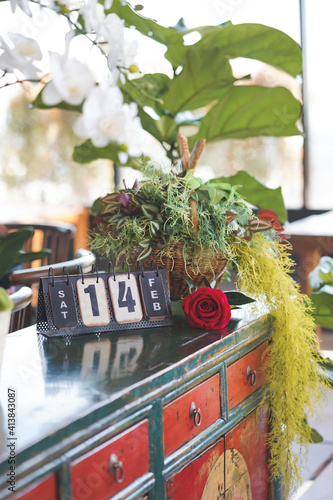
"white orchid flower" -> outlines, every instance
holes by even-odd
[[[131,142],[135,140],[138,142],[141,140],[131,136],[142,132],[141,123],[137,116],[137,106],[133,102],[129,105],[123,103],[123,97],[119,88],[104,82],[92,90],[84,103],[82,115],[79,118],[74,127],[75,133],[81,137],[89,137],[95,147],[106,147],[111,141],[127,144],[130,154],[132,154]],[[135,151],[138,149],[136,144]],[[131,131],[128,134],[127,130]],[[140,151],[136,154],[140,154],[141,150]]]
[[[34,61],[38,61],[42,59],[42,53],[38,44],[35,40],[16,33],[8,33],[8,37],[12,43],[12,48],[7,44],[1,36],[0,39],[0,46],[3,51],[0,57],[0,68],[5,71],[9,72],[13,72],[18,69],[27,79],[36,79],[38,74],[39,68],[34,65]]]
[[[14,12],[15,14],[16,6],[20,8],[24,13],[30,17],[32,17],[32,14],[27,0],[10,0],[10,3],[13,14]]]
[[[44,87],[42,95],[43,102],[48,105],[52,106],[64,101],[75,106],[81,104],[88,95],[95,83],[92,72],[86,64],[74,58],[67,58],[67,53],[60,55],[50,51],[50,72],[52,77],[52,81]]]

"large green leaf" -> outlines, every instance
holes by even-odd
[[[0,239],[0,277],[1,277],[17,265],[21,263],[28,262],[36,259],[43,258],[50,254],[52,250],[44,250],[40,252],[24,252],[22,249],[24,245],[34,233],[33,227],[27,227],[16,231],[2,235]]]
[[[233,87],[227,91],[217,104],[211,109],[201,121],[200,129],[197,135],[191,138],[191,145],[199,138],[205,138],[209,141],[231,138],[244,138],[260,136],[288,136],[299,135],[300,132],[295,124],[300,116],[301,106],[288,89],[281,87],[271,88],[241,85]]]
[[[287,214],[282,195],[281,188],[271,189],[266,187],[245,171],[239,171],[237,174],[231,177],[222,177],[211,180],[207,184],[218,187],[223,184],[228,183],[233,186],[237,186],[237,192],[247,201],[260,209],[269,208],[278,214],[280,222],[283,223],[287,220]]]
[[[170,27],[165,27],[157,23],[153,20],[142,16],[126,3],[125,4],[120,0],[113,0],[110,12],[114,12],[119,15],[120,18],[124,19],[126,27],[135,27],[140,33],[161,43],[166,45],[175,44],[179,44],[183,42],[183,34],[182,36],[183,27],[177,25],[174,28]]]
[[[134,157],[128,156],[126,163],[122,163],[119,158],[119,153],[124,151],[123,147],[118,145],[117,143],[110,142],[106,147],[98,148],[93,145],[90,138],[83,143],[79,145],[74,148],[73,157],[74,161],[81,163],[88,163],[95,160],[103,158],[104,159],[108,159],[114,162],[120,166],[129,166],[135,169],[140,169],[141,165],[140,159]]]
[[[134,101],[141,107],[148,106],[153,108],[158,114],[159,107],[163,107],[163,102],[162,97],[167,91],[172,81],[166,74],[155,73],[157,74],[147,74],[140,78],[132,80],[127,80],[125,84],[119,86],[122,91],[126,102]]]
[[[204,48],[217,48],[221,50],[221,55],[230,59],[241,57],[255,59],[269,64],[285,71],[294,77],[300,73],[302,69],[302,55],[300,46],[291,38],[286,34],[274,28],[259,24],[246,23],[235,25],[229,23],[218,29],[213,30],[205,34],[197,44],[198,50]]]
[[[186,52],[184,62],[184,67],[180,74],[171,81],[169,90],[163,97],[164,103],[164,107],[173,114],[187,110],[194,110],[205,106],[220,98],[226,90],[236,80],[234,79],[229,61],[225,58],[220,56],[219,48],[198,50],[195,45]]]

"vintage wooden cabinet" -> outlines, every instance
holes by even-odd
[[[97,335],[84,335],[71,338],[47,338],[37,335],[33,327],[8,336],[1,377],[0,442],[0,499],[15,498],[23,500],[104,500],[108,499],[197,500],[268,500],[280,498],[278,486],[271,483],[267,464],[268,452],[265,437],[268,430],[267,420],[269,400],[258,408],[264,397],[265,375],[263,368],[271,328],[269,318],[239,317],[232,318],[228,327],[220,331],[207,331],[189,328],[181,319],[175,317],[175,326]],[[11,393],[10,413],[14,420],[8,427],[9,389]],[[9,490],[14,484],[15,493]]]

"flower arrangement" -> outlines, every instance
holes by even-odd
[[[97,225],[91,240],[92,248],[106,258],[125,258],[130,262],[133,255],[149,267],[152,254],[158,265],[166,266],[166,257],[169,257],[169,281],[180,277],[185,286],[176,285],[176,296],[172,298],[173,288],[171,283],[171,299],[181,299],[183,311],[193,327],[216,329],[225,327],[230,319],[232,301],[219,288],[226,263],[231,263],[236,271],[238,289],[250,298],[242,297],[241,304],[255,299],[258,306],[268,310],[272,318],[273,332],[268,351],[268,377],[267,394],[270,398],[270,432],[268,438],[271,451],[271,466],[274,477],[281,478],[287,490],[294,488],[300,479],[300,472],[307,445],[312,439],[311,429],[306,420],[320,401],[326,381],[318,368],[322,360],[317,341],[309,298],[301,294],[298,285],[291,276],[292,262],[288,253],[288,245],[277,215],[269,209],[261,209],[255,214],[233,186],[219,181],[204,183],[194,173],[186,161],[167,172],[148,166],[144,171],[144,179],[96,201],[93,208]],[[216,263],[221,256],[225,261],[222,274]],[[183,265],[174,272],[176,264],[180,259]],[[217,289],[208,286],[213,279]],[[181,252],[173,252],[180,244]],[[301,447],[302,453],[296,448],[297,443]]]

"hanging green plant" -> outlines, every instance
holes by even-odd
[[[291,491],[299,484],[301,468],[306,459],[308,443],[313,441],[312,436],[313,432],[306,417],[318,412],[323,401],[324,388],[327,384],[323,373],[318,370],[318,365],[323,359],[320,353],[314,322],[311,312],[311,303],[308,297],[300,293],[299,286],[293,279],[290,273],[294,262],[289,258],[288,247],[277,241],[270,241],[262,234],[255,234],[250,242],[243,240],[232,245],[238,276],[238,287],[244,292],[259,299],[261,304],[268,306],[272,320],[273,332],[269,348],[267,366],[268,376],[267,395],[270,399],[270,432],[268,438],[271,454],[271,470],[275,478],[281,478],[286,490]]]

